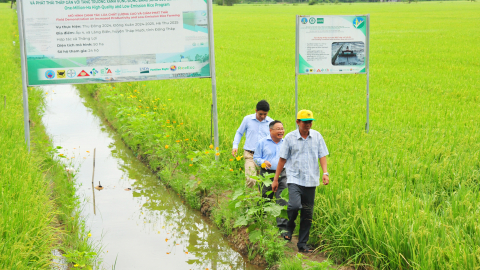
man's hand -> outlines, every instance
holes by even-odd
[[[278,177],[275,177],[271,186],[272,187],[272,191],[275,193],[276,193],[279,185],[278,181]]]
[[[324,185],[328,185],[329,183],[329,176],[325,175],[323,175],[323,179],[322,177],[323,183]]]
[[[232,156],[236,157],[236,156],[238,149],[237,148],[233,148],[232,151]]]
[[[286,164],[286,159],[280,158],[278,163],[274,179],[272,185],[272,190],[275,194],[276,193],[279,185],[279,178],[281,173],[284,168],[285,162]]]
[[[271,164],[269,161],[265,160],[264,162],[266,166],[266,169],[270,169],[272,165]]]

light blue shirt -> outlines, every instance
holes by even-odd
[[[320,177],[319,168],[319,163],[318,159],[323,157],[329,154],[325,141],[320,133],[311,129],[307,139],[302,138],[298,129],[287,134],[282,145],[280,153],[280,157],[287,160],[288,166],[286,169],[287,179],[287,183],[291,183],[307,187],[311,187],[318,186]]]
[[[246,133],[246,139],[244,147],[244,150],[255,151],[255,147],[258,141],[263,138],[269,135],[269,123],[274,120],[267,116],[262,122],[261,122],[256,119],[256,114],[252,114],[244,117],[244,118],[239,128],[237,129],[233,143],[233,147],[235,150],[238,146],[244,133]]]
[[[273,141],[270,135],[260,140],[257,144],[253,158],[256,164],[259,166],[266,160],[270,162],[272,166],[268,170],[276,170],[280,156],[280,150],[284,140],[282,138],[277,144]]]

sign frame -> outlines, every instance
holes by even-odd
[[[296,15],[296,32],[295,55],[295,112],[296,110],[295,116],[298,111],[298,75],[308,75],[349,74],[366,74],[367,78],[366,85],[366,119],[365,130],[367,134],[370,128],[369,117],[369,55],[370,39],[369,41],[370,33],[370,14],[363,14],[359,15]],[[317,73],[302,73],[299,71],[300,45],[300,22],[299,24],[301,18],[316,17],[332,18],[333,17],[346,17],[344,16],[361,17],[365,17],[366,28],[365,31],[365,72],[339,72]]]
[[[28,99],[28,87],[31,86],[58,85],[67,84],[81,84],[104,83],[113,83],[117,81],[103,81],[73,82],[46,84],[29,84],[28,77],[28,69],[26,45],[23,0],[17,0],[17,13],[19,36],[21,62],[22,84],[24,115],[24,121],[25,143],[26,141],[28,151],[30,152],[30,133],[29,122]],[[157,76],[148,79],[124,80],[117,82],[134,82],[158,80],[183,79],[196,79],[211,78],[212,88],[212,118],[214,126],[214,141],[215,147],[219,147],[217,102],[216,83],[215,61],[214,44],[214,37],[212,0],[205,0],[206,4],[206,14],[208,22],[207,28],[208,30],[208,48],[209,56],[208,60],[210,75],[208,76],[184,77],[172,77],[174,78],[162,77],[158,78]]]

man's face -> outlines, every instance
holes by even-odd
[[[267,118],[268,112],[261,110],[256,110],[256,116],[257,120],[261,121],[265,120],[266,116]]]
[[[284,128],[282,123],[276,123],[270,130],[270,135],[272,139],[272,140],[277,141],[281,140],[283,138],[284,134]]]
[[[299,130],[302,132],[309,132],[309,130],[310,130],[312,126],[312,122],[313,122],[312,120],[306,121],[297,120],[297,125],[299,126]]]

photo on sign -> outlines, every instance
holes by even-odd
[[[365,63],[365,46],[364,42],[333,42],[332,45],[332,65],[339,66],[343,66],[364,65]]]

